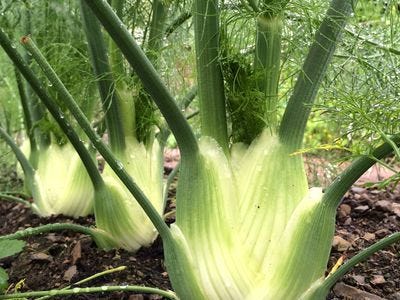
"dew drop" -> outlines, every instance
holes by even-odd
[[[100,288],[104,291],[108,290],[108,287],[107,286],[103,286]]]
[[[123,162],[117,161],[117,166],[118,170],[122,170],[124,167],[125,166],[121,163]]]
[[[74,293],[78,293],[80,290],[80,288],[74,288],[73,291]]]

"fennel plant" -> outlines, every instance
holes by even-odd
[[[279,72],[283,18],[288,1],[242,1],[243,5],[256,16],[257,22],[254,57],[250,74],[255,80],[256,99],[238,98],[233,100],[257,101],[256,105],[248,105],[251,110],[244,119],[231,117],[233,130],[241,131],[231,144],[227,121],[226,86],[220,60],[220,3],[216,0],[195,0],[192,13],[195,25],[196,65],[202,137],[197,139],[161,78],[131,34],[105,0],[85,0],[86,5],[91,9],[121,51],[166,120],[178,143],[181,153],[180,171],[176,203],[176,222],[169,227],[165,224],[157,210],[138,184],[140,180],[130,176],[128,170],[100,140],[79,108],[69,97],[65,97],[66,105],[100,153],[141,206],[159,233],[163,241],[167,270],[177,296],[182,299],[324,299],[335,282],[356,264],[386,246],[400,240],[400,232],[387,237],[349,260],[330,275],[324,276],[334,233],[336,209],[344,193],[370,166],[393,151],[400,143],[400,136],[396,135],[387,139],[371,153],[357,159],[325,189],[308,186],[301,156],[294,153],[301,147],[308,117],[321,83],[347,21],[356,5],[356,0],[332,0],[308,52],[280,122],[277,117],[277,94],[279,90]],[[243,136],[254,117],[254,110],[261,115],[261,125],[251,127],[250,138]]]
[[[351,260],[328,277],[324,275],[334,231],[336,209],[344,193],[375,160],[367,156],[359,158],[323,192],[321,188],[308,188],[301,156],[292,154],[301,146],[308,116],[320,85],[347,20],[357,2],[333,0],[316,34],[279,125],[276,120],[276,116],[281,26],[283,13],[288,1],[248,1],[249,7],[257,13],[257,23],[254,70],[259,91],[264,94],[264,104],[258,108],[264,115],[265,126],[255,128],[255,137],[248,146],[244,143],[230,144],[228,138],[224,84],[219,59],[219,2],[211,1],[194,1],[193,9],[200,108],[203,137],[198,141],[177,109],[170,94],[129,33],[109,7],[103,1],[86,1],[127,59],[160,109],[175,136],[181,151],[181,162],[177,198],[176,221],[168,231],[156,223],[164,242],[166,263],[173,286],[179,297],[189,299],[324,299],[333,283],[357,260]],[[393,150],[389,142],[376,149],[373,154],[378,159]],[[399,239],[399,233],[389,238],[392,243]],[[400,142],[397,136],[392,139],[392,144]],[[146,200],[138,198],[144,207]]]

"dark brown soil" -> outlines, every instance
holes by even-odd
[[[10,292],[19,283],[24,282],[18,291],[44,290],[64,287],[94,274],[114,267],[127,266],[125,270],[98,278],[89,282],[86,286],[117,285],[142,285],[164,289],[171,289],[167,273],[163,265],[161,241],[157,240],[152,247],[140,250],[136,255],[120,250],[107,252],[97,249],[95,244],[84,235],[67,232],[40,235],[27,240],[29,244],[21,254],[1,260],[0,265],[8,271],[11,285]],[[374,242],[387,235],[400,230],[400,195],[398,191],[390,192],[353,188],[346,196],[338,210],[337,229],[334,247],[328,269],[332,267],[340,256],[350,257]],[[386,299],[400,299],[400,243],[385,249],[357,267],[343,279],[344,286],[337,286],[329,299],[376,299],[365,296],[363,290]],[[73,222],[85,225],[93,225],[93,217],[74,220],[61,216],[46,218],[39,218],[21,205],[0,201],[0,234],[8,234],[27,227],[56,222]],[[95,294],[61,298],[63,299],[162,299],[158,296],[136,295],[125,293],[115,293],[111,294]],[[356,288],[352,297],[346,285]]]

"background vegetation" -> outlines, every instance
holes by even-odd
[[[317,154],[343,158],[357,155],[376,145],[383,134],[389,136],[399,131],[400,123],[398,119],[400,105],[398,100],[400,85],[400,51],[396,48],[400,39],[399,31],[400,5],[397,1],[363,0],[358,3],[356,14],[349,25],[320,91],[308,126],[304,148],[309,155]],[[77,1],[58,1],[46,0],[22,1],[3,0],[0,4],[1,25],[9,29],[16,40],[21,34],[32,33],[38,45],[84,111],[98,123],[102,120],[97,91],[95,87],[96,79],[91,71],[87,53],[87,47]],[[157,67],[178,100],[182,99],[195,85],[193,26],[190,16],[191,1],[165,1],[169,6],[166,23],[166,31]],[[243,9],[241,1],[224,1],[223,5],[228,8],[222,17],[225,25],[222,29],[222,51],[221,55],[226,83],[229,87],[227,97],[257,97],[250,79],[244,80],[252,62],[252,46],[254,42],[254,20],[250,11]],[[302,61],[314,33],[328,4],[328,1],[291,1],[284,20],[283,53],[280,81],[279,108],[282,112],[287,100],[287,93],[292,87]],[[22,111],[13,68],[4,54],[0,52],[0,123],[21,142],[24,138]],[[149,33],[146,25],[152,14],[151,0],[129,0],[124,11],[124,20],[140,44],[146,48]],[[9,149],[1,141],[0,146],[0,159],[2,179],[9,173],[14,179],[16,162]],[[62,144],[64,135],[47,117],[34,125],[50,130]],[[235,85],[249,85],[249,95],[235,95]],[[188,115],[199,110],[196,98],[187,110]],[[199,121],[194,117],[190,121],[199,129]],[[8,179],[1,182],[2,190],[7,189]]]

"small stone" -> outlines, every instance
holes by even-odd
[[[338,209],[338,216],[341,217],[345,217],[349,215],[350,215],[351,211],[351,206],[347,204],[341,204]]]
[[[374,275],[370,282],[375,285],[379,285],[385,283],[386,281],[384,277],[385,276],[379,275]]]
[[[361,205],[363,206],[358,206],[355,208],[354,209],[355,212],[362,213],[367,212],[365,211],[369,210],[369,206],[367,205]]]
[[[365,188],[353,186],[351,189],[354,193],[358,194],[362,194],[366,192],[366,189]]]
[[[365,277],[360,275],[355,275],[351,277],[359,284],[362,285],[366,284],[365,283]]]
[[[400,292],[397,292],[389,296],[389,299],[398,300],[400,300]]]
[[[346,218],[346,221],[345,219],[344,225],[348,226],[349,225],[352,223],[352,219],[353,218],[350,217]]]
[[[371,233],[367,232],[367,234],[366,232],[362,238],[367,241],[371,241],[375,240],[376,237],[374,233]]]
[[[388,229],[384,228],[384,229],[377,230],[375,233],[376,237],[381,238],[382,238],[390,234],[390,231]]]
[[[351,246],[351,243],[339,236],[334,236],[333,243],[332,241],[332,246],[336,251],[341,252],[347,251]]]
[[[375,205],[376,208],[383,211],[392,211],[392,202],[391,202],[387,200],[379,200],[381,201],[377,201]]]
[[[392,203],[392,212],[398,216],[399,218],[400,216],[400,203]]]

